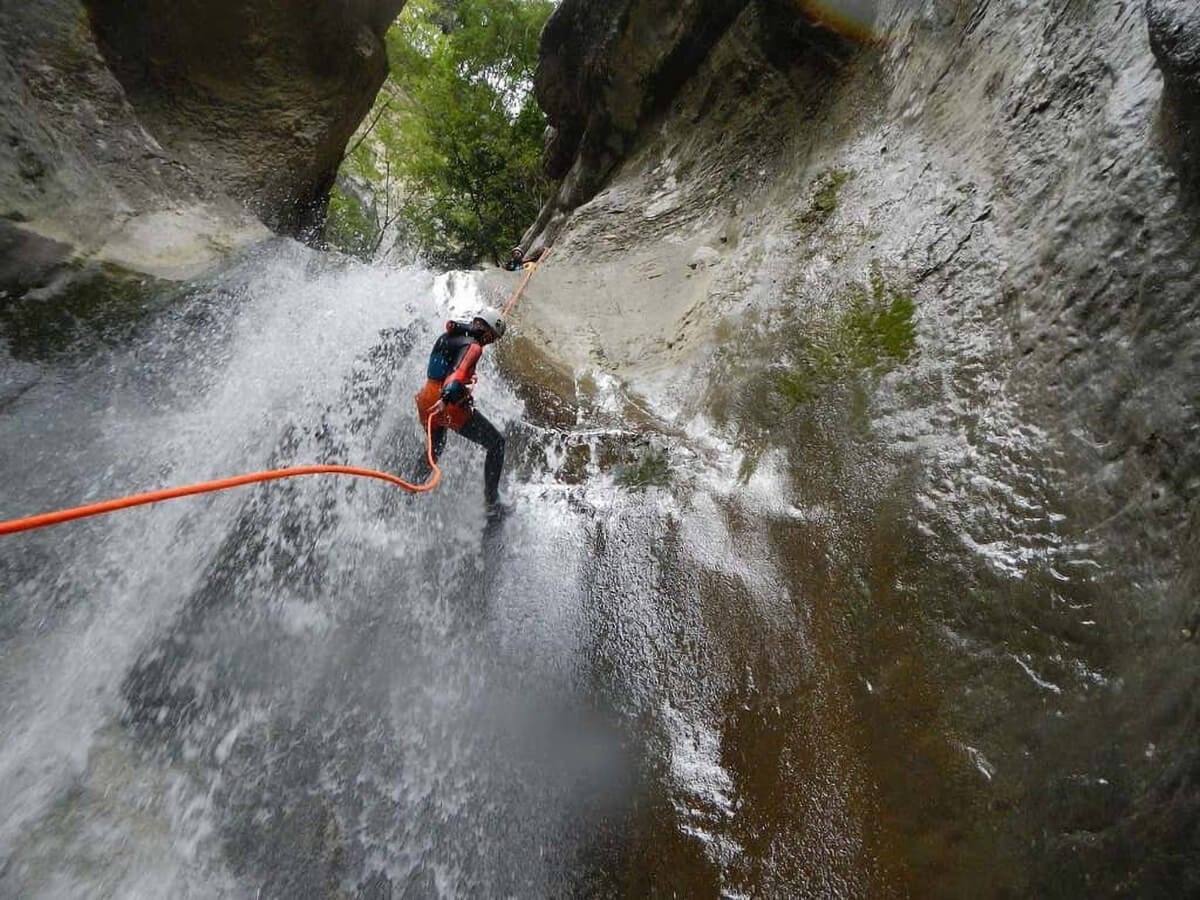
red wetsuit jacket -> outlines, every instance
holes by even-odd
[[[423,428],[437,402],[443,401],[443,410],[434,417],[434,427],[448,427],[458,431],[473,415],[471,388],[476,381],[475,368],[483,353],[483,345],[479,343],[470,324],[451,320],[446,323],[445,331],[436,341],[430,356],[427,372],[427,382],[415,396],[418,415]]]

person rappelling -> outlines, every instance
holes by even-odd
[[[522,269],[526,262],[524,258],[524,250],[519,244],[512,249],[509,259],[503,267],[508,271],[518,271]]]
[[[536,267],[536,264],[543,259],[547,251],[544,247],[536,247],[527,254],[521,245],[512,247],[509,258],[504,265],[504,270],[511,271],[529,270]]]
[[[327,463],[297,465],[151,491],[0,522],[0,536],[47,527],[138,506],[286,478],[314,475],[338,475],[382,480],[416,495],[435,490],[442,477],[436,463],[445,446],[447,429],[452,429],[485,449],[485,496],[489,518],[495,519],[507,511],[499,496],[499,482],[503,471],[505,439],[489,420],[474,408],[471,391],[476,380],[475,369],[485,347],[503,337],[506,327],[501,312],[487,307],[468,322],[450,320],[431,351],[427,372],[427,383],[415,397],[419,417],[427,436],[427,459],[431,472],[426,482],[416,485],[390,473],[359,467]],[[526,265],[526,276],[505,305],[504,316],[515,306],[537,266],[536,262]],[[537,255],[543,262],[551,251],[547,249]]]
[[[478,312],[469,322],[450,320],[434,345],[429,358],[426,384],[414,397],[423,430],[433,416],[430,453],[435,464],[445,448],[448,428],[486,449],[484,472],[485,500],[489,516],[497,516],[505,511],[499,497],[499,484],[504,462],[505,441],[503,436],[485,416],[474,408],[472,390],[476,380],[475,368],[482,356],[484,347],[504,337],[506,326],[499,312],[491,307]]]

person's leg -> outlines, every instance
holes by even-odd
[[[485,448],[487,452],[485,463],[485,499],[488,504],[495,504],[499,498],[498,488],[504,461],[505,439],[486,417],[476,411],[459,431],[462,436]]]
[[[431,434],[432,440],[431,444],[433,460],[436,464],[445,448],[447,437],[447,429],[444,427],[434,427]]]

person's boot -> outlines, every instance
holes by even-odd
[[[486,500],[485,505],[485,513],[488,521],[497,521],[503,518],[511,512],[511,505],[501,501],[498,494]]]

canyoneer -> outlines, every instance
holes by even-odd
[[[536,268],[536,264],[549,252],[543,247],[536,248],[527,255],[521,246],[517,245],[511,250],[510,257],[504,266],[505,270],[512,271],[527,270],[531,268]]]
[[[423,430],[432,415],[432,453],[435,463],[445,448],[448,428],[486,449],[484,473],[485,500],[489,517],[499,516],[505,509],[499,498],[499,483],[503,467],[505,446],[504,437],[484,415],[474,408],[472,390],[476,380],[475,370],[485,347],[503,337],[506,327],[500,313],[491,307],[480,311],[468,322],[452,320],[446,322],[444,333],[438,337],[430,354],[425,385],[415,396],[418,415]]]
[[[518,271],[522,269],[526,262],[524,258],[524,252],[522,247],[518,245],[514,247],[511,251],[509,260],[505,263],[504,268],[508,271]]]

